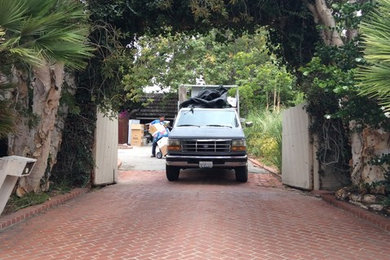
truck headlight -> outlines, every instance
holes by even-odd
[[[178,139],[168,139],[168,151],[180,151],[181,149],[180,140]]]
[[[235,139],[237,140],[232,140],[232,146],[231,150],[234,151],[246,151],[246,143],[245,139]]]

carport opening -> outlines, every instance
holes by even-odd
[[[118,128],[118,145],[126,145],[139,146],[146,145],[151,142],[151,137],[148,133],[148,124],[162,115],[164,115],[167,122],[168,120],[171,127],[178,110],[178,98],[176,93],[144,93],[137,109],[125,109],[119,113]],[[139,131],[142,127],[144,131]],[[136,135],[132,136],[132,131]],[[142,125],[140,127],[134,125]]]

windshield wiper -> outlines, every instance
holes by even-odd
[[[206,125],[204,126],[217,127],[225,127],[232,128],[232,126],[231,125],[227,125],[213,124],[209,124],[211,125]]]
[[[201,127],[198,125],[187,124],[183,124],[181,125],[177,125],[177,127]]]

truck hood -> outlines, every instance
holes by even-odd
[[[188,139],[207,139],[212,138],[225,139],[239,139],[246,138],[241,128],[214,127],[176,127],[169,133],[169,138]]]

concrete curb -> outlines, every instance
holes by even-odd
[[[0,217],[0,232],[9,227],[13,225],[21,222],[33,216],[37,215],[46,211],[51,208],[55,207],[82,194],[86,193],[89,190],[86,188],[76,188],[68,193],[61,195],[56,196],[45,202],[41,204],[28,207],[20,210],[14,213]]]
[[[251,162],[257,166],[266,170],[271,173],[281,181],[281,176],[276,169],[267,166],[253,158],[248,157],[248,158]]]
[[[367,221],[379,228],[385,231],[390,232],[390,219],[385,217],[363,209],[344,201],[337,200],[334,195],[333,193],[326,191],[314,191],[311,193],[318,195],[325,201],[336,207],[337,207],[346,211],[354,216]]]

